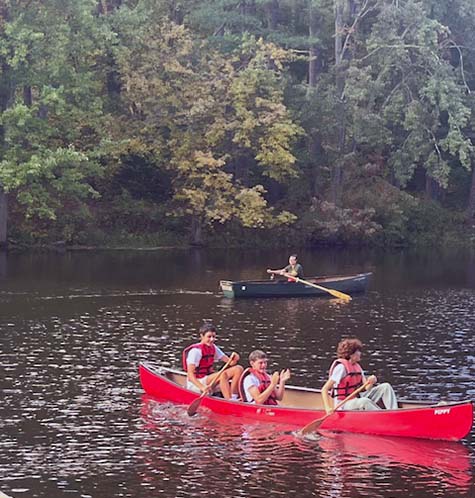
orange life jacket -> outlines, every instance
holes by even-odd
[[[244,388],[244,380],[247,375],[252,374],[259,380],[259,384],[258,389],[260,394],[269,386],[271,382],[271,378],[269,374],[265,373],[264,374],[251,368],[248,368],[243,371],[239,380],[239,394],[241,399],[246,402],[247,398]],[[275,389],[263,404],[266,405],[278,405],[276,396]]]
[[[340,400],[344,399],[363,384],[363,371],[359,363],[352,363],[348,360],[343,358],[339,358],[332,363],[329,372],[330,377],[338,364],[343,364],[346,374],[341,380],[339,384],[332,389],[332,397],[335,397]]]
[[[191,349],[196,348],[200,349],[202,353],[202,356],[198,366],[195,367],[195,374],[196,378],[201,378],[211,374],[214,370],[213,367],[216,349],[214,344],[208,346],[208,345],[201,343],[191,345],[184,349],[182,357],[183,368],[187,373],[187,357],[188,353]]]

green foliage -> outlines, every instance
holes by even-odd
[[[388,162],[400,184],[404,186],[413,176],[417,166],[422,164],[430,177],[434,179],[443,187],[447,186],[452,163],[459,162],[469,169],[474,155],[474,149],[466,129],[471,112],[472,100],[467,94],[465,86],[445,56],[446,47],[445,42],[450,35],[450,29],[435,19],[431,19],[420,2],[410,0],[382,6],[377,18],[371,27],[371,35],[360,43],[361,56],[348,73],[347,85],[350,105],[356,107],[354,114],[357,118],[355,135],[360,142],[374,143],[374,139],[382,146],[391,146]],[[384,133],[376,134],[371,126],[367,135],[361,125],[372,121],[384,128]],[[366,106],[366,111],[361,109],[362,104]],[[362,118],[364,111],[368,117]]]
[[[366,244],[371,243],[378,231],[381,230],[381,226],[374,221],[375,214],[375,210],[371,208],[362,209],[350,208],[341,208],[333,204],[326,201],[317,201],[315,198],[309,210],[302,219],[301,230],[305,230],[307,242],[313,245],[336,244]]]
[[[381,241],[384,245],[397,246],[421,246],[430,247],[459,245],[464,243],[464,220],[462,215],[450,212],[442,208],[434,202],[421,201],[417,202],[412,201],[402,204],[392,212],[386,211],[386,219],[380,221],[385,223]]]
[[[2,60],[3,76],[9,82],[8,93],[0,103],[2,133],[0,169],[0,181],[7,192],[14,196],[24,219],[35,221],[40,225],[46,220],[50,230],[68,240],[72,237],[71,228],[74,224],[73,218],[82,219],[89,211],[84,201],[99,196],[90,181],[101,176],[101,168],[94,158],[94,148],[98,146],[102,132],[101,75],[94,66],[102,52],[104,34],[93,15],[94,2],[81,0],[58,5],[55,1],[31,3],[26,11],[13,2],[9,5],[8,20],[4,20],[0,38],[0,56]],[[61,211],[74,206],[74,215],[69,216]],[[63,221],[70,216],[71,222]]]
[[[241,2],[226,0],[139,1],[51,0],[26,2],[18,0],[5,3],[0,22],[0,185],[9,192],[14,236],[28,241],[58,239],[74,242],[105,241],[112,232],[116,243],[132,244],[132,236],[149,245],[159,240],[182,241],[192,219],[195,235],[216,233],[215,241],[246,237],[249,244],[270,240],[298,240],[304,243],[357,243],[399,245],[447,240],[441,229],[443,222],[460,228],[470,189],[470,180],[475,154],[475,58],[475,13],[472,0],[371,0],[362,3],[355,0],[292,0]],[[309,48],[314,56],[315,78],[308,85]],[[432,195],[434,203],[420,200]],[[454,237],[464,236],[454,227]],[[344,20],[334,18],[340,10]]]
[[[126,88],[124,98],[128,107],[137,110],[132,117],[143,125],[137,127],[137,139],[150,145],[149,151],[159,163],[162,157],[167,157],[175,195],[174,216],[194,216],[205,224],[224,223],[234,218],[241,221],[245,226],[263,226],[290,218],[274,217],[264,198],[265,191],[259,183],[246,187],[229,171],[236,162],[246,161],[258,172],[281,181],[297,174],[294,166],[295,158],[291,152],[291,144],[300,130],[291,120],[284,104],[280,78],[288,54],[282,49],[252,38],[245,39],[241,50],[226,58],[200,42],[196,42],[184,27],[167,23],[147,32],[143,30],[130,49],[117,52]],[[145,53],[142,48],[143,42],[150,48]]]

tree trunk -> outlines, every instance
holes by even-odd
[[[196,215],[192,215],[191,232],[191,245],[200,246],[204,245],[203,240],[203,225],[201,217]]]
[[[331,195],[331,201],[336,205],[340,204],[341,196],[342,173],[341,162],[345,151],[346,131],[345,121],[346,122],[344,98],[345,70],[343,66],[344,60],[344,55],[343,51],[345,34],[344,31],[345,23],[344,8],[347,0],[336,0],[335,5],[335,41],[334,50],[335,54],[336,94],[337,103],[336,107],[338,127],[338,156],[334,162],[332,172]]]
[[[466,213],[469,220],[472,224],[475,220],[475,165],[472,169],[471,187],[470,190],[467,207]]]
[[[317,83],[319,74],[321,70],[321,60],[319,56],[319,48],[315,42],[318,32],[318,18],[317,11],[311,2],[309,9],[309,31],[310,43],[309,54],[308,77],[309,90],[315,87]]]
[[[7,195],[4,191],[0,185],[0,248],[5,248],[7,245],[7,224],[8,214]]]
[[[443,197],[443,190],[439,184],[426,172],[425,175],[425,196],[426,200],[436,200],[440,201],[441,197]]]
[[[27,107],[31,107],[32,105],[32,95],[31,86],[24,86],[23,89],[23,99],[24,103]]]
[[[311,187],[311,191],[312,197],[318,197],[320,189],[320,175],[318,158],[323,156],[324,152],[319,135],[315,132],[308,134],[308,141],[309,161],[311,169],[312,174]]]
[[[279,6],[278,0],[272,0],[266,4],[265,9],[266,7],[266,12],[268,29],[271,31],[275,31],[277,27],[278,18]]]
[[[310,1],[309,10],[309,51],[308,78],[307,97],[310,97],[317,84],[322,67],[319,48],[316,42],[316,38],[318,34],[319,26],[319,19],[315,6]],[[308,134],[308,139],[307,146],[309,154],[309,161],[312,173],[311,191],[313,196],[318,196],[320,180],[319,169],[317,158],[323,154],[320,137],[315,131],[310,130]]]
[[[348,45],[349,27],[356,24],[354,17],[358,12],[357,3],[353,0],[335,0],[335,40],[334,49],[335,53],[336,97],[337,101],[336,106],[338,129],[338,141],[337,146],[338,154],[333,166],[332,175],[331,201],[338,206],[341,202],[341,194],[343,179],[343,171],[342,166],[345,154],[348,152],[347,147],[346,108],[344,92],[346,80],[346,74],[349,66],[350,56]]]

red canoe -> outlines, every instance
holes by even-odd
[[[324,430],[371,434],[389,436],[397,436],[455,441],[463,438],[470,432],[473,422],[473,407],[471,401],[466,401],[435,405],[427,402],[402,401],[398,410],[362,411],[349,411],[342,410],[327,418],[320,426],[320,430]],[[299,427],[303,427],[312,421],[325,415],[321,395],[319,390],[290,386],[286,386],[284,398],[278,407],[261,405],[225,400],[219,397],[205,397],[201,403],[201,407],[206,407],[218,414],[249,418],[269,423],[283,423]],[[147,394],[157,399],[188,405],[200,395],[184,388],[187,376],[182,372],[168,368],[154,366],[148,363],[142,363],[139,368],[141,384]]]

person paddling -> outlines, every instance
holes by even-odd
[[[273,274],[282,275],[286,273],[294,277],[302,278],[304,277],[303,268],[301,264],[297,260],[297,256],[298,255],[294,254],[289,257],[289,264],[282,269],[278,270],[267,269],[267,273]],[[288,281],[293,283],[295,280],[289,278]]]
[[[290,373],[289,369],[274,372],[271,377],[267,372],[268,357],[262,350],[255,350],[249,354],[249,362],[251,366],[242,373],[239,383],[240,396],[243,401],[259,404],[270,405],[277,405],[283,398],[286,381],[290,379]]]
[[[189,345],[183,352],[183,367],[187,375],[187,389],[202,393],[210,394],[210,385],[219,373],[214,373],[213,364],[217,361],[227,362],[231,359],[215,344],[216,336],[216,327],[211,323],[205,323],[199,328],[200,338],[200,343]],[[238,383],[244,367],[237,365],[240,357],[235,353],[230,365],[232,365],[224,371],[219,380],[219,387],[222,394],[225,399],[238,399]]]
[[[374,375],[366,378],[360,363],[363,346],[360,340],[356,338],[342,339],[337,347],[337,358],[330,367],[328,379],[322,388],[322,398],[327,414],[332,413],[336,405],[361,386],[368,382],[369,387],[357,397],[346,402],[340,409],[347,410],[380,410],[381,408],[377,403],[381,401],[386,409],[398,409],[396,396],[392,387],[388,382],[375,386],[377,379]]]

